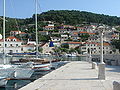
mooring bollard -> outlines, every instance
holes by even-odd
[[[92,69],[96,69],[97,67],[97,63],[96,62],[92,62]]]
[[[113,90],[120,90],[120,82],[114,81],[113,84]]]
[[[105,63],[99,63],[98,66],[99,67],[98,72],[98,78],[101,80],[105,80],[106,77],[105,72]]]

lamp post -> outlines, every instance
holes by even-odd
[[[98,78],[102,80],[105,80],[105,63],[103,61],[103,32],[105,28],[104,26],[99,26],[98,28],[100,31],[100,61],[99,65]]]
[[[89,46],[90,44],[89,51],[89,63],[93,62],[90,60],[92,59],[91,52],[91,45],[92,45],[90,40],[89,44],[90,42]]]

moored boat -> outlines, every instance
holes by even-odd
[[[48,64],[33,64],[33,67],[32,67],[34,71],[48,71],[52,68],[50,68],[50,63],[46,63]]]
[[[0,87],[5,87],[5,85],[6,85],[8,81],[6,77],[0,77]]]
[[[72,53],[70,54],[65,54],[65,56],[70,57],[76,57],[78,55],[73,53]]]
[[[24,79],[25,78],[30,78],[34,71],[30,66],[26,65],[0,65],[0,76],[2,76],[8,78],[20,79],[20,78]]]

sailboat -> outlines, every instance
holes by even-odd
[[[47,71],[50,70],[50,64],[49,63],[45,64],[37,64],[33,62],[22,63],[20,62],[18,63],[14,63],[14,65],[11,65],[12,67],[8,69],[12,69],[10,70],[14,69],[15,70],[14,77],[15,78],[21,78],[19,77],[24,78],[29,78],[32,74],[33,71],[44,70],[46,71],[47,69]],[[37,59],[37,60],[42,58],[38,58],[38,38],[37,29],[38,31],[37,26],[37,0],[34,1],[36,1],[35,5],[36,3],[35,7],[36,5],[35,19],[36,34],[36,58],[29,58],[35,60]],[[23,65],[24,67],[24,68],[22,67]],[[28,68],[25,68],[26,66]],[[24,76],[22,76],[23,73]]]
[[[6,78],[16,78],[16,79],[23,78],[21,79],[26,78],[31,78],[29,77],[33,74],[34,70],[30,67],[27,66],[29,65],[16,65],[6,64],[6,60],[5,56],[6,58],[5,44],[5,1],[7,0],[4,0],[4,8],[3,23],[3,54],[4,64],[0,64],[0,72],[1,70],[0,74],[1,80],[0,78],[0,83],[3,81],[4,81],[4,84],[6,84],[7,80],[8,79],[4,80],[1,79],[4,78],[2,79]]]
[[[43,70],[41,71],[46,71],[50,70],[50,64],[49,63],[45,64],[38,64],[34,63],[34,60],[38,59],[36,60],[41,60],[41,58],[38,58],[38,29],[37,25],[38,27],[37,22],[37,9],[38,5],[37,7],[38,2],[39,1],[35,0],[35,10],[36,8],[35,13],[35,23],[36,37],[36,58],[31,58],[33,62],[32,61],[33,65],[32,63],[32,67],[34,70],[35,71],[41,70],[39,71]]]
[[[4,11],[3,15],[4,13],[3,18],[3,37],[4,35],[3,39],[4,37],[3,42],[3,54],[4,64],[1,64],[0,67],[0,87],[3,86],[5,86],[6,85],[8,80],[6,79],[9,78],[13,75],[14,71],[10,71],[6,68],[12,67],[9,65],[5,65],[6,61],[5,63],[5,0],[4,0],[3,4],[4,3],[3,5],[4,7]]]
[[[58,60],[54,61],[56,60],[50,60],[50,57],[49,59],[49,63],[42,64],[44,63],[40,64],[33,62],[36,60],[44,60],[38,57],[38,30],[37,25],[38,27],[37,22],[37,0],[34,1],[36,1],[35,5],[36,3],[35,7],[36,5],[35,19],[35,23],[36,37],[36,58],[30,58],[29,61],[34,61],[30,63],[34,63],[32,64],[32,68],[35,70],[33,71],[49,71],[51,68],[52,67],[55,66],[56,67],[55,61],[56,62],[58,62]],[[50,41],[50,43],[49,47],[53,47],[54,46],[52,41]],[[51,63],[54,62],[54,64]],[[54,66],[52,66],[52,65],[53,65]]]

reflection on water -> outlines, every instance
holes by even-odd
[[[9,80],[6,86],[7,87],[1,88],[0,89],[1,90],[17,90],[22,87],[35,80],[36,79],[37,79],[50,72],[51,71],[44,72],[46,71],[42,72],[35,72],[32,76],[30,80]],[[45,58],[49,60],[50,59],[61,59],[63,61],[77,61],[86,60],[86,57],[63,57],[49,56],[40,56],[40,58]],[[18,60],[22,58],[30,58],[30,56],[28,57],[6,57],[6,59],[5,59],[8,64],[10,61],[14,61]],[[2,65],[3,61],[3,59],[1,56],[0,58],[0,62]],[[58,68],[63,65],[66,63],[61,63],[58,67]]]

